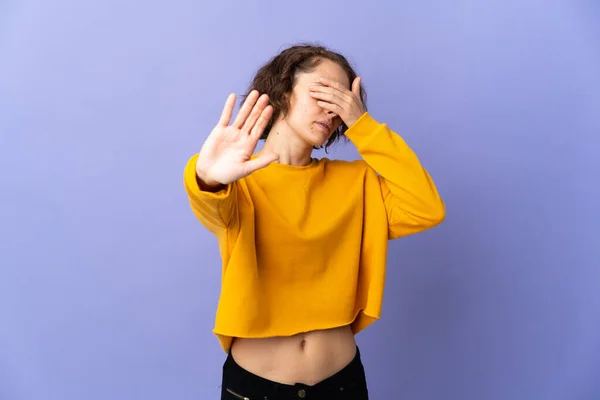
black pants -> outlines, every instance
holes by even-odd
[[[368,393],[364,368],[360,358],[360,353],[357,346],[356,354],[353,360],[344,368],[332,376],[312,386],[300,383],[291,385],[274,382],[253,374],[239,366],[233,358],[230,351],[223,367],[223,375],[221,400],[290,400],[294,399],[305,400],[368,400]]]

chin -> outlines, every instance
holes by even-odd
[[[310,141],[310,143],[314,146],[318,147],[323,146],[327,143],[328,137],[327,139],[315,140]]]
[[[316,134],[314,132],[309,136],[307,138],[309,143],[314,146],[321,146],[325,145],[331,136],[332,135]]]

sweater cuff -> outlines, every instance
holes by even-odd
[[[365,147],[372,140],[385,124],[381,124],[377,121],[366,111],[344,134],[355,144],[358,149]]]

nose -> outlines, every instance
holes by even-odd
[[[338,118],[338,116],[335,112],[331,111],[327,111],[327,116],[332,119],[331,120],[335,121],[336,118]]]
[[[330,111],[328,111],[327,114],[328,116],[335,125],[336,121],[336,120],[340,119],[339,115],[337,113]]]

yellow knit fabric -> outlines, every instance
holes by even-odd
[[[353,332],[358,333],[380,317],[384,291],[388,240],[422,231],[440,223],[445,218],[445,207],[432,180],[415,155],[400,136],[366,112],[345,132],[363,159],[354,161],[315,159],[307,166],[296,166],[274,163],[213,193],[200,190],[196,180],[195,165],[198,155],[191,156],[185,168],[184,183],[193,212],[201,223],[217,237],[222,261],[221,291],[213,331],[226,354],[234,337],[255,338],[289,335],[350,324]]]

